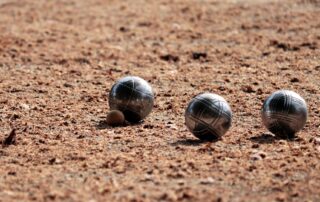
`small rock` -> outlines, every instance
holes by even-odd
[[[257,92],[251,87],[253,86],[243,86],[242,89],[242,91],[248,93],[252,93]]]
[[[21,106],[21,107],[26,110],[30,110],[30,106],[26,104],[23,103],[19,105]]]
[[[72,85],[68,83],[64,83],[64,87],[68,88],[72,88],[73,86]]]
[[[119,28],[119,31],[124,32],[130,31],[129,30],[129,29],[125,27],[123,27],[123,26]]]
[[[208,177],[208,178],[200,180],[200,184],[206,185],[211,184],[213,184],[215,182],[213,178],[212,177]]]
[[[301,81],[297,78],[292,78],[290,81],[293,83],[294,83]]]
[[[162,60],[170,62],[170,61],[174,62],[178,62],[180,60],[178,56],[176,56],[169,54],[164,55],[160,56],[160,60],[161,58]]]
[[[250,156],[250,159],[254,161],[258,161],[263,159],[262,158],[259,154],[254,154]]]
[[[14,171],[10,171],[9,170],[8,175],[16,176],[17,173]]]
[[[194,52],[192,53],[192,57],[194,60],[198,60],[202,58],[206,58],[207,57],[207,53],[201,52]]]
[[[320,138],[318,137],[319,138],[314,138],[314,141],[313,141],[315,145],[320,145]]]
[[[224,86],[220,86],[219,88],[218,86],[218,90],[223,91],[227,90],[226,89]]]
[[[176,194],[172,191],[168,191],[168,192],[161,195],[159,199],[161,200],[168,201],[177,201],[178,198]]]
[[[263,94],[263,90],[260,88],[258,88],[256,93],[258,94],[256,95],[262,95]]]
[[[179,129],[178,128],[176,124],[168,124],[164,127],[169,128],[175,130]]]
[[[20,115],[16,114],[13,114],[10,118],[11,120],[15,120],[21,118]]]
[[[75,58],[74,61],[81,64],[90,64],[91,63],[88,59],[84,58]]]
[[[51,165],[56,164],[62,164],[63,162],[59,159],[55,158],[51,158],[49,161],[50,166]]]
[[[259,154],[263,159],[266,158],[267,154],[266,156],[266,153],[262,152],[259,152]]]
[[[8,146],[16,143],[16,131],[17,130],[13,129],[12,130],[8,136],[3,142],[3,144],[2,142],[3,146]]]

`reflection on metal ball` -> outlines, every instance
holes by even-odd
[[[307,110],[307,106],[305,100],[301,96],[296,93],[292,91],[286,90],[280,90],[275,92],[265,100],[262,109],[262,119],[263,123],[267,128],[271,132],[277,136],[283,138],[293,138],[296,132],[300,131],[304,126],[306,122],[308,113]]]
[[[210,93],[204,93],[199,95],[198,95],[192,99],[187,108],[185,112],[185,122],[188,129],[197,137],[202,140],[212,141],[218,139],[225,134],[231,125],[232,117],[232,112],[230,107],[224,98],[218,95]]]
[[[118,110],[122,111],[124,115],[126,120],[133,123],[137,123],[144,119],[151,111],[153,107],[154,100],[154,96],[153,91],[150,85],[146,81],[139,77],[133,76],[128,76],[123,78],[122,78],[115,83],[112,87],[109,96],[109,105],[111,110]]]

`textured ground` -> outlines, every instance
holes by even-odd
[[[53,0],[0,0],[0,139],[5,140],[12,128],[16,129],[16,143],[0,148],[0,201],[52,201],[225,201],[320,201],[320,0],[249,1],[245,0],[161,0],[157,1],[139,0]],[[138,75],[149,81],[156,93],[155,108],[142,125],[111,128],[104,123],[109,109],[107,99],[108,91],[116,80],[125,75]],[[211,144],[201,143],[188,132],[184,124],[183,114],[189,100],[195,95],[205,91],[214,92],[223,96],[231,105],[234,115],[232,127],[222,140]],[[294,90],[305,98],[309,108],[309,118],[306,126],[293,141],[280,140],[268,133],[261,123],[260,110],[263,101],[271,92],[282,88]]]

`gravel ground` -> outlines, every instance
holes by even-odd
[[[0,135],[3,145],[0,149],[0,201],[238,201],[320,201],[320,98],[320,0],[249,1],[245,0],[159,0],[155,1],[141,0],[57,0],[53,1],[37,0],[0,0]],[[148,80],[154,89],[156,96],[153,112],[140,124],[113,128],[106,125],[106,116],[109,110],[108,94],[114,82],[125,75],[136,75]],[[234,114],[232,127],[221,140],[213,143],[205,143],[198,140],[189,132],[184,124],[184,111],[191,98],[201,92],[212,92],[221,95],[229,102]],[[260,109],[265,98],[278,89],[294,90],[304,97],[309,107],[309,119],[304,129],[292,140],[282,140],[275,137],[263,127],[260,116]],[[16,134],[12,141],[4,139],[11,133],[12,138]]]

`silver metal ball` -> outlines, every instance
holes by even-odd
[[[151,87],[148,82],[139,77],[133,76],[129,76],[122,78],[115,83],[112,87],[109,96],[109,105],[111,110],[117,110],[122,111],[124,115],[126,120],[133,123],[137,123],[144,119],[152,110],[154,102],[154,96],[153,91]]]
[[[307,110],[307,106],[305,100],[301,96],[296,93],[292,91],[286,90],[280,90],[275,92],[265,100],[262,109],[262,119],[263,123],[269,131],[278,136],[282,138],[293,138],[296,132],[300,131],[304,126],[306,122],[308,114]]]
[[[185,112],[185,122],[188,129],[197,137],[202,140],[206,140],[211,141],[219,139],[227,132],[231,125],[232,117],[232,112],[230,107],[224,98],[218,95],[210,93],[205,93],[198,95],[192,99],[187,108]]]

